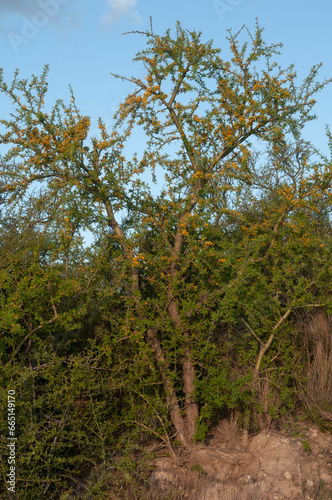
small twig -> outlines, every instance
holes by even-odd
[[[249,324],[241,317],[242,322],[243,322],[250,332],[256,339],[261,345],[262,346],[264,345],[263,341],[259,338]]]
[[[261,361],[264,355],[271,345],[274,338],[275,334],[276,331],[279,327],[287,318],[291,312],[293,310],[289,309],[286,312],[279,320],[274,326],[270,335],[266,343],[262,345],[262,346],[258,355],[258,358],[255,366],[254,373],[253,378],[254,376],[254,383],[257,382]]]
[[[42,324],[38,326],[33,329],[23,338],[14,351],[11,357],[4,367],[6,367],[10,364],[11,364],[17,354],[23,345],[30,337],[34,333],[45,326],[46,325],[53,323],[58,317],[58,315],[56,315],[56,316]]]
[[[136,30],[132,31],[122,33],[122,35],[131,34],[143,34],[147,36],[154,36],[151,33],[147,32],[140,31]]]
[[[58,441],[59,433],[62,432],[67,420],[67,410],[63,419],[61,423],[60,428],[53,440],[51,447],[51,455],[57,442]],[[49,488],[51,484],[49,481],[50,465],[49,465],[47,473],[47,479],[48,481],[43,492],[44,496],[45,495]]]
[[[299,480],[300,487],[301,493],[302,498],[305,499],[305,496],[303,491],[302,486],[301,471],[300,464],[298,464]]]
[[[153,430],[146,427],[147,430],[151,430],[151,432],[152,432],[165,442],[172,455],[175,460],[179,459],[178,458],[176,454],[172,443],[170,439],[164,423],[162,419],[156,409],[153,407],[154,412],[156,413],[157,417],[161,424],[165,432],[166,439],[161,436]],[[134,392],[144,399],[147,403],[148,404],[150,404],[148,400],[141,394],[134,390]]]
[[[53,360],[52,362],[46,363],[32,368],[32,372],[33,371],[44,368],[55,363],[54,362]]]

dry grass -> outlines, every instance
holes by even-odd
[[[241,431],[237,414],[233,414],[230,418],[222,420],[215,431],[214,436],[214,441],[223,445],[224,446],[233,447],[240,442],[242,432]]]
[[[306,339],[308,355],[306,379],[306,382],[298,381],[299,395],[305,406],[308,412],[318,425],[322,425],[322,421],[328,423],[332,423],[332,318],[321,311],[315,314],[307,321],[306,330]]]

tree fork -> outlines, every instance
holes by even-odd
[[[190,377],[192,377],[193,369],[188,361],[184,370],[185,375],[186,413],[190,431],[188,437],[187,432],[186,423],[182,416],[180,407],[172,381],[168,374],[170,370],[159,341],[156,335],[156,330],[149,328],[145,334],[149,343],[154,352],[156,361],[159,368],[163,384],[165,389],[168,407],[170,407],[171,421],[174,426],[179,439],[184,446],[188,448],[194,434],[194,428],[196,420],[198,416],[198,407],[197,410],[197,416],[192,423],[191,413],[193,413],[193,409],[189,409],[189,419],[188,416],[188,409],[192,405],[191,396],[189,399],[187,395],[188,388],[192,394],[193,381],[190,381]],[[127,246],[125,236],[122,230],[116,221],[110,201],[106,199],[104,203],[107,212],[109,223],[118,238],[125,256],[129,261],[130,257],[130,253]],[[131,268],[133,280],[132,287],[132,292],[139,291],[139,279],[137,269]],[[139,313],[140,306],[138,301],[136,301],[137,312]]]

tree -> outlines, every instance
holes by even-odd
[[[279,45],[268,45],[263,41],[261,28],[257,25],[254,36],[245,28],[235,35],[230,32],[227,38],[232,56],[226,62],[211,41],[203,42],[201,33],[185,31],[178,22],[174,38],[169,30],[162,37],[146,31],[147,48],[134,58],[145,66],[145,79],[120,77],[131,82],[136,87],[119,107],[113,131],[108,132],[103,122],[99,121],[100,137],[92,139],[90,147],[86,145],[90,120],[79,113],[73,96],[68,106],[59,100],[50,114],[44,113],[47,67],[39,79],[19,80],[17,73],[10,87],[1,79],[0,89],[14,101],[16,113],[11,120],[1,120],[7,131],[0,136],[2,142],[11,146],[4,159],[6,185],[0,191],[11,194],[8,202],[15,203],[29,194],[34,185],[43,186],[37,201],[49,214],[48,200],[61,198],[64,213],[70,214],[62,222],[69,236],[61,248],[67,277],[70,273],[71,231],[91,228],[109,248],[108,276],[112,277],[107,286],[122,297],[123,313],[117,335],[110,336],[111,344],[127,338],[141,366],[135,391],[152,405],[156,393],[147,394],[142,378],[147,373],[161,381],[166,408],[178,439],[189,448],[193,442],[200,416],[198,384],[219,352],[210,338],[220,318],[232,322],[238,313],[237,297],[246,294],[248,283],[255,283],[243,303],[253,302],[258,298],[257,279],[271,272],[271,262],[287,234],[289,219],[303,212],[309,199],[325,192],[331,184],[330,164],[309,163],[308,145],[301,141],[301,129],[313,116],[314,97],[328,82],[316,83],[319,66],[312,68],[302,85],[297,85],[293,67],[282,69],[274,61]],[[146,135],[146,148],[141,158],[126,158],[122,150],[136,127],[142,127]],[[154,197],[141,177],[146,170],[156,174],[156,167],[164,172],[165,184],[161,194]],[[270,322],[270,332],[278,326],[279,311],[285,321],[292,311],[277,299],[272,305],[278,308],[266,315],[267,300],[257,306]],[[245,305],[241,313],[249,329],[256,330],[248,321],[253,311]],[[264,346],[259,361],[270,344],[265,339],[266,327],[262,338],[255,330],[255,335]],[[105,300],[104,308],[112,309],[113,291]],[[263,160],[258,160],[251,139],[259,146]],[[121,211],[127,212],[123,220],[118,219]],[[251,205],[246,217],[245,203]],[[240,42],[245,33],[249,41]],[[255,220],[258,206],[260,221]],[[273,294],[278,283],[268,293]]]

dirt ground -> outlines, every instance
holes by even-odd
[[[312,424],[302,425],[301,430],[297,427],[295,432],[266,430],[249,437],[239,429],[236,420],[225,420],[220,423],[207,444],[196,444],[189,455],[180,457],[178,463],[164,453],[160,452],[154,463],[155,469],[150,479],[154,498],[205,500],[255,500],[309,500],[318,499],[325,500],[332,499],[332,435],[321,431]]]

